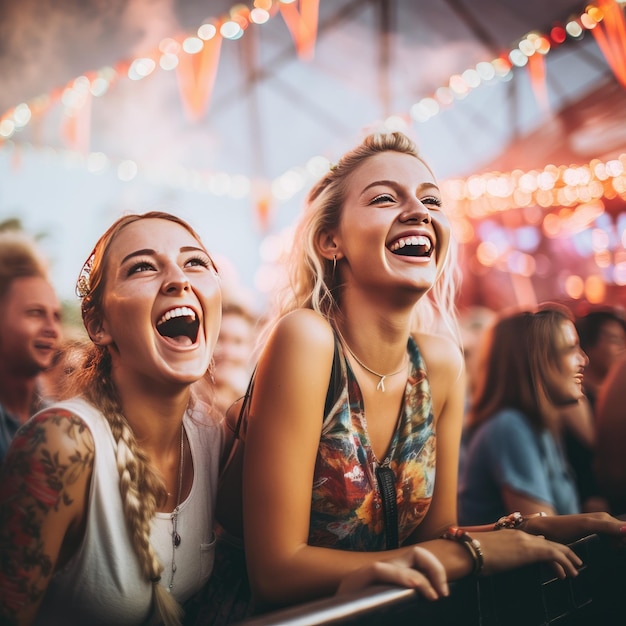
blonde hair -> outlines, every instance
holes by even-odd
[[[420,156],[413,141],[402,132],[369,134],[357,147],[343,155],[324,177],[318,181],[308,194],[304,212],[296,230],[293,247],[290,252],[288,284],[278,295],[275,314],[276,320],[292,310],[305,307],[313,309],[325,317],[334,325],[340,312],[341,285],[333,261],[325,258],[320,254],[318,243],[321,233],[335,229],[339,225],[351,174],[361,166],[364,161],[378,154],[391,151],[413,156],[430,169]],[[460,333],[456,317],[456,291],[460,276],[455,242],[451,239],[438,280],[425,296],[415,304],[412,321],[412,331],[439,332],[443,329],[460,345]]]
[[[120,480],[120,491],[128,529],[144,576],[152,583],[154,606],[163,624],[167,626],[176,626],[180,624],[183,610],[170,593],[159,583],[163,567],[150,542],[150,525],[159,504],[168,495],[162,480],[152,467],[147,456],[138,444],[133,432],[124,415],[111,376],[111,358],[107,348],[93,344],[83,362],[72,377],[69,393],[82,394],[93,404],[99,408],[109,423],[117,446],[116,459]],[[103,314],[103,302],[106,289],[105,275],[109,248],[121,231],[128,225],[144,219],[162,219],[177,223],[190,232],[202,246],[200,236],[182,219],[168,213],[154,211],[143,214],[126,215],[119,219],[101,236],[81,271],[76,288],[77,293],[82,299],[81,312],[86,328],[91,323],[99,323]]]

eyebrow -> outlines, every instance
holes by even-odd
[[[366,186],[362,191],[363,194],[369,189],[376,186],[383,185],[389,186],[394,188],[399,186],[399,183],[396,181],[384,179],[380,180],[374,181]],[[418,193],[426,189],[430,188],[435,189],[439,191],[439,187],[435,183],[431,182],[425,182],[417,186],[416,190]]]
[[[155,250],[146,248],[147,249],[141,249],[130,253],[122,259],[121,265],[130,259],[137,256],[153,256],[157,254]],[[194,246],[185,246],[180,248],[180,252],[184,252],[197,251],[206,254],[206,252],[203,248]]]

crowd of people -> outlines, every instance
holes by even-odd
[[[224,283],[211,256],[192,227],[173,213],[153,211],[122,216],[100,237],[79,273],[76,285],[84,327],[78,335],[63,328],[60,306],[35,246],[20,234],[0,234],[0,453],[0,622],[10,624],[226,625],[266,611],[382,583],[409,587],[431,601],[449,594],[449,582],[465,577],[498,573],[534,563],[547,563],[560,578],[575,577],[583,562],[568,544],[596,532],[626,544],[626,469],[620,443],[626,435],[620,394],[626,382],[626,320],[616,307],[600,318],[576,316],[565,305],[553,303],[488,313],[470,345],[455,308],[458,273],[455,246],[438,182],[408,136],[396,132],[369,135],[326,173],[309,192],[286,267],[290,280],[262,319]]]

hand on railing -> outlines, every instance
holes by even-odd
[[[316,626],[329,623],[340,625],[392,623],[434,624],[448,626],[488,624],[492,626],[543,626],[557,623],[561,626],[578,626],[582,624],[624,623],[626,616],[626,598],[623,593],[626,574],[626,551],[613,549],[595,534],[575,543],[570,547],[586,561],[576,581],[547,579],[544,567],[526,567],[494,576],[466,577],[450,584],[450,598],[437,602],[423,602],[424,598],[415,593],[408,601],[406,590],[381,585],[368,588],[366,578],[358,579],[369,567],[355,571],[357,584],[364,584],[360,590],[302,604],[245,621],[245,626]],[[554,548],[548,540],[513,530],[494,531],[475,533],[486,553],[510,547],[509,540],[514,538],[515,553],[513,557],[522,562],[525,558],[517,554],[519,547],[532,546],[533,563],[541,546],[547,547],[546,556]],[[496,537],[497,548],[491,545],[491,537]],[[396,565],[403,566],[406,562],[401,559]]]
[[[541,517],[533,517],[528,519],[522,528],[525,532],[537,535],[542,535],[554,541],[569,543],[593,534],[604,535],[616,538],[618,542],[626,547],[626,521],[616,518],[605,512],[594,512],[569,515],[560,515]]]
[[[479,540],[482,548],[484,561],[483,574],[488,575],[502,572],[534,563],[544,562],[552,566],[556,575],[560,578],[576,576],[582,564],[581,558],[568,546],[562,543],[548,540],[543,536],[530,534],[519,530],[503,529],[504,530],[488,531],[474,534]]]
[[[449,596],[449,591],[445,569],[439,560],[430,552],[423,548],[415,546],[401,556],[379,561],[355,570],[344,579],[338,589],[336,595],[352,592],[374,584],[392,584],[416,590],[426,599],[435,600],[442,596]]]

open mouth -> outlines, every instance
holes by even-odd
[[[55,349],[55,345],[49,342],[36,342],[35,345],[35,349],[42,351],[52,351]]]
[[[156,328],[160,335],[170,339],[181,345],[191,345],[195,343],[198,336],[199,322],[195,313],[190,307],[177,307],[166,312],[157,323]]]
[[[389,246],[389,250],[394,254],[402,256],[423,257],[431,257],[433,250],[433,244],[429,237],[422,235],[414,235],[407,237],[401,238],[395,241]]]

